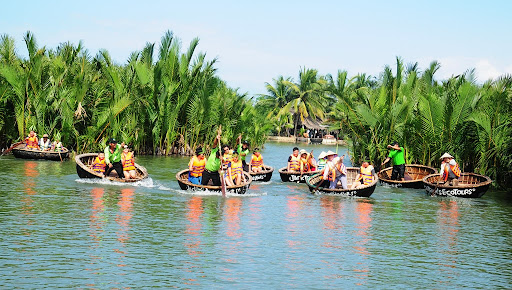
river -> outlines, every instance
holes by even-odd
[[[136,161],[147,168],[151,178],[138,184],[129,185],[77,178],[74,160],[62,162],[15,159],[12,155],[0,157],[0,289],[22,288],[137,289],[149,287],[170,288],[207,288],[276,289],[299,288],[315,289],[364,288],[509,288],[512,281],[512,198],[504,192],[489,191],[480,199],[430,197],[422,190],[378,187],[370,198],[351,198],[310,194],[304,184],[281,183],[277,169],[284,166],[294,144],[268,143],[262,151],[264,162],[276,169],[269,183],[253,183],[245,196],[222,196],[218,193],[194,193],[180,190],[174,175],[188,164],[187,157],[167,157],[137,156]],[[323,150],[336,150],[336,146],[310,145],[305,150],[314,149],[316,157]],[[339,147],[339,153],[345,153],[347,149]]]

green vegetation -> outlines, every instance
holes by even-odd
[[[240,132],[253,144],[263,144],[270,125],[264,125],[264,116],[257,113],[251,99],[231,88],[216,76],[215,59],[207,61],[205,53],[196,53],[198,39],[194,39],[182,54],[180,41],[169,31],[162,37],[158,52],[158,58],[154,59],[155,44],[148,43],[142,51],[132,53],[124,66],[115,64],[107,51],[102,50],[95,57],[91,57],[81,44],[63,43],[53,50],[38,46],[32,33],[27,32],[24,38],[29,59],[22,59],[17,55],[13,39],[6,35],[0,37],[0,137],[0,148],[6,148],[11,142],[22,140],[30,129],[40,134],[47,133],[52,137],[60,133],[64,144],[78,152],[98,151],[104,147],[107,139],[113,137],[133,145],[137,152],[154,154],[191,153],[196,146],[211,144],[219,124],[223,127],[223,141],[233,143]]]
[[[504,76],[496,80],[490,80],[482,84],[477,84],[472,70],[444,81],[435,80],[434,75],[440,67],[439,63],[433,61],[423,73],[419,69],[417,63],[405,66],[400,58],[397,58],[395,73],[387,65],[378,79],[362,74],[349,79],[346,71],[339,71],[336,77],[330,75],[318,76],[316,70],[304,69],[300,71],[299,84],[294,84],[291,78],[281,76],[274,80],[274,84],[266,86],[268,94],[260,96],[258,105],[266,109],[275,126],[279,128],[294,128],[298,118],[310,117],[323,119],[326,123],[330,123],[333,130],[340,130],[342,136],[351,141],[350,149],[353,162],[358,164],[367,159],[379,166],[388,154],[386,146],[396,139],[406,150],[407,163],[416,163],[438,167],[440,163],[439,157],[445,152],[450,152],[460,164],[463,171],[471,171],[490,176],[499,185],[506,187],[512,184],[512,76]],[[313,77],[302,77],[309,74]],[[274,133],[281,134],[277,129]]]

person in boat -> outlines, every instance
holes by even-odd
[[[50,140],[49,141],[49,136],[48,134],[44,134],[42,138],[42,139],[39,140],[39,149],[42,151],[47,151],[51,150],[51,144],[52,144]]]
[[[346,167],[343,163],[344,155],[340,157],[335,157],[335,153],[331,151],[326,152],[327,157],[327,161],[326,166],[324,170],[323,176],[323,180],[329,180],[329,189],[335,189],[339,181],[341,181],[342,187],[343,189],[347,189],[347,171]]]
[[[108,146],[104,150],[105,157],[107,168],[105,172],[105,176],[109,176],[112,170],[115,170],[119,178],[125,179],[123,171],[123,166],[121,160],[121,152],[122,154],[124,144],[119,144],[114,138],[108,139]]]
[[[302,149],[301,151],[300,149],[300,173],[302,174],[310,171],[310,165],[308,161],[308,153],[306,150]]]
[[[94,160],[94,161],[90,168],[94,171],[99,173],[104,174],[106,165],[105,156],[106,155],[102,152],[98,154]]]
[[[361,165],[359,174],[356,179],[356,181],[352,183],[351,189],[355,189],[360,188],[366,186],[370,184],[375,180],[377,179],[377,175],[376,175],[374,167],[367,162],[365,161]]]
[[[312,171],[316,171],[317,169],[317,163],[315,159],[313,153],[313,149],[309,154],[307,158],[307,161],[309,165],[309,170]]]
[[[253,152],[249,168],[249,172],[252,172],[257,173],[262,171],[263,169],[264,164],[263,163],[263,158],[260,152],[260,150],[259,148],[255,148],[253,151]]]
[[[39,144],[38,139],[36,133],[32,130],[31,130],[28,137],[27,137],[25,141],[27,150],[28,149],[39,149]]]
[[[322,151],[318,157],[317,168],[317,170],[321,171],[325,168],[326,162],[326,152]]]
[[[52,144],[52,150],[57,152],[61,152],[65,149],[64,148],[60,140],[60,138],[57,133],[57,135],[53,143]]]
[[[288,172],[300,172],[300,163],[299,148],[295,147],[293,149],[293,153],[289,156],[288,160],[287,169]]]
[[[398,142],[396,140],[386,147],[391,150],[388,156],[381,165],[381,169],[388,161],[392,160],[393,168],[391,178],[393,180],[397,180],[404,181],[405,165],[404,148],[399,146]]]
[[[449,185],[454,186],[458,186],[458,180],[461,174],[461,171],[459,165],[449,153],[444,153],[441,157],[440,159],[442,160],[440,174],[444,183],[449,182]]]
[[[243,164],[243,170],[245,171],[249,171],[249,166],[246,162],[246,159],[250,151],[249,148],[249,142],[246,140],[245,140],[241,143],[242,134],[241,133],[238,137],[237,142],[237,153],[239,154],[239,158],[240,158]]]
[[[124,144],[124,148],[122,153],[121,154],[121,160],[123,168],[123,173],[125,177],[126,180],[132,179],[136,179],[137,178],[137,174],[134,159],[134,152],[130,150],[129,146]]]
[[[235,152],[226,144],[225,144],[221,147],[222,149],[222,167],[224,171],[228,171],[227,170],[233,154]]]
[[[221,167],[221,154],[219,150],[219,145],[221,137],[218,133],[213,144],[212,150],[206,162],[204,171],[203,171],[201,183],[203,185],[207,185],[211,179],[213,186],[220,186],[221,182],[220,178],[219,171]]]
[[[231,160],[228,167],[227,174],[228,180],[226,180],[228,185],[230,186],[237,185],[241,185],[245,180],[243,173],[243,164],[241,159],[238,153],[234,152]]]
[[[205,168],[206,162],[206,161],[203,149],[200,147],[198,147],[195,152],[195,156],[192,157],[189,163],[189,174],[188,181],[192,183],[197,185],[201,185],[203,172]]]

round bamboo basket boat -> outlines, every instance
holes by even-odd
[[[415,164],[406,164],[405,169],[404,177],[405,181],[393,180],[391,179],[392,171],[392,167],[385,168],[378,173],[378,176],[381,183],[390,186],[395,187],[414,188],[419,189],[423,188],[423,178],[428,175],[437,173],[437,170],[431,167]]]
[[[307,178],[306,183],[308,186],[310,191],[314,194],[315,189],[319,182],[325,182],[322,187],[321,185],[317,190],[325,194],[337,195],[346,196],[369,197],[372,195],[375,189],[379,179],[375,179],[371,184],[355,189],[350,189],[351,185],[355,182],[360,182],[356,180],[360,172],[360,168],[352,167],[347,167],[347,189],[340,188],[330,189],[328,187],[330,182],[322,180],[322,175],[318,173]],[[339,183],[338,186],[342,186]]]
[[[211,185],[211,180],[209,185],[200,185],[194,184],[188,181],[189,169],[186,169],[181,171],[176,174],[176,178],[181,189],[184,190],[199,190],[203,191],[207,190],[217,192],[221,192],[221,186],[217,186]],[[230,186],[226,186],[226,192],[232,194],[236,194],[241,195],[245,194],[250,185],[252,181],[252,177],[247,172],[243,172],[244,176],[245,176],[246,182],[240,185]]]
[[[443,177],[438,174],[429,175],[423,178],[424,187],[427,193],[431,195],[444,196],[450,196],[470,198],[481,198],[489,188],[492,181],[489,177],[473,173],[461,173],[461,176],[459,177],[457,186],[451,186],[447,183],[439,184]]]
[[[16,158],[29,159],[42,159],[47,160],[60,161],[69,158],[69,151],[67,148],[63,148],[63,151],[58,152],[56,151],[43,151],[36,149],[28,149],[25,144],[20,144],[12,149],[12,153]]]
[[[119,178],[116,172],[112,171],[108,177],[105,177],[100,173],[92,170],[91,167],[98,153],[86,153],[75,156],[76,167],[77,173],[80,178],[104,178],[112,181],[123,182],[134,182],[142,180],[147,178],[148,174],[146,168],[136,163],[135,164],[137,175],[137,179],[129,179]]]
[[[271,179],[274,169],[273,167],[264,165],[262,170],[263,171],[255,173],[253,172],[248,173],[251,175],[253,181],[256,182],[256,181],[263,182],[267,182]]]
[[[301,175],[300,172],[289,172],[287,171],[287,167],[282,167],[284,168],[279,169],[280,176],[282,181],[285,182],[305,183],[306,182],[306,178],[317,173],[321,173],[318,171],[306,172]]]

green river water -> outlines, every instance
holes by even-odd
[[[181,191],[174,175],[186,166],[189,158],[136,156],[136,162],[147,168],[150,178],[135,184],[117,184],[100,180],[79,180],[73,159],[62,162],[15,159],[12,155],[0,157],[0,288],[7,289],[75,288],[80,289],[201,288],[277,289],[404,288],[448,289],[459,288],[510,288],[512,281],[512,195],[503,192],[489,191],[480,199],[430,197],[422,190],[391,188],[378,185],[371,198],[351,198],[310,194],[305,184],[281,183],[277,169],[284,166],[294,144],[267,143],[262,153],[265,163],[276,169],[270,182],[252,184],[246,195],[221,197],[220,193]],[[304,149],[314,149],[316,154],[337,148],[320,145],[308,145]],[[345,153],[346,148],[339,148],[340,153]]]

